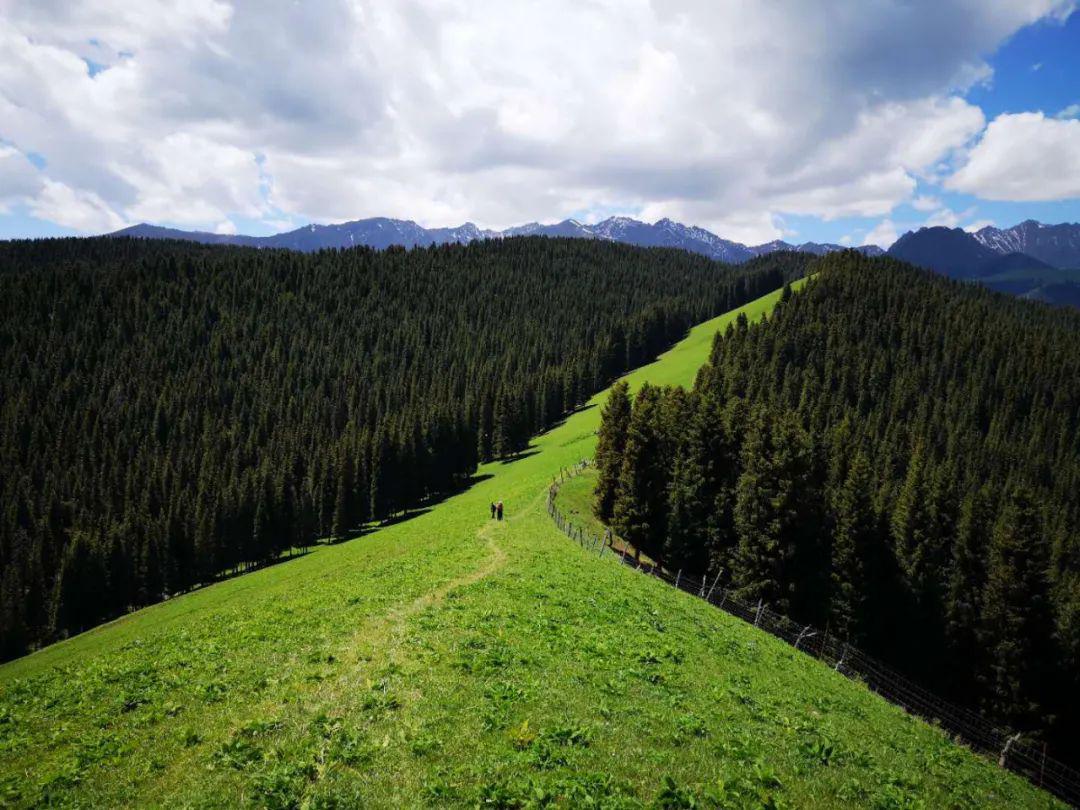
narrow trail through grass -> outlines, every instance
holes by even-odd
[[[685,806],[912,807],[1055,806],[1050,798],[809,658],[700,601],[571,544],[552,525],[544,507],[547,486],[558,470],[592,454],[604,392],[535,442],[529,455],[481,468],[477,485],[414,517],[353,540],[192,593],[0,667],[0,805],[353,807],[476,806]],[[735,319],[738,310],[695,328],[673,350],[628,376],[629,382],[690,385],[717,331]],[[752,320],[771,309],[779,292],[741,309]],[[491,521],[487,505],[499,499],[507,505],[506,520]]]

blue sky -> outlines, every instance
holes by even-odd
[[[976,84],[964,95],[967,100],[981,108],[988,121],[1002,114],[1040,110],[1050,116],[1070,114],[1069,105],[1078,105],[1071,117],[1080,118],[1080,14],[1073,13],[1064,24],[1044,22],[1022,29],[1005,41],[987,60],[993,71],[992,78]],[[980,199],[974,195],[945,191],[935,184],[920,183],[917,195],[938,198],[948,210],[959,213],[972,212],[964,221],[992,221],[997,227],[1008,227],[1028,219],[1049,223],[1080,222],[1080,198],[1051,201],[1010,202]],[[791,237],[800,241],[839,242],[842,238],[866,234],[878,224],[878,218],[843,218],[827,222],[815,217],[785,217],[786,226],[796,233]],[[908,204],[900,204],[892,216],[899,233],[926,224],[928,212],[917,210]]]
[[[1080,17],[1071,0],[1024,0],[987,4],[979,0],[871,0],[856,7],[822,1],[743,6],[695,0],[664,4],[633,0],[613,6],[553,0],[542,8],[485,0],[454,10],[436,4],[360,6],[340,0],[320,0],[269,9],[253,2],[145,0],[143,15],[132,15],[121,1],[12,0],[0,22],[0,239],[102,233],[144,220],[187,229],[266,234],[315,223],[390,215],[437,227],[471,221],[488,228],[574,217],[591,222],[615,213],[651,220],[667,216],[749,244],[774,239],[888,244],[898,233],[927,224],[1006,227],[1031,217],[1045,222],[1080,221]]]

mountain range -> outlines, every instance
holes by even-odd
[[[889,248],[888,255],[953,278],[974,281],[1004,292],[1050,303],[1080,306],[1080,224],[1045,225],[1031,219],[1007,229],[985,227],[972,234],[959,228],[929,227],[906,233]]]
[[[680,248],[731,263],[742,263],[758,256],[782,250],[795,250],[821,255],[846,248],[837,244],[806,242],[798,245],[779,240],[752,246],[722,238],[703,228],[684,225],[665,218],[651,224],[627,217],[612,217],[591,225],[572,219],[553,224],[529,223],[500,231],[479,228],[471,222],[452,228],[425,228],[412,221],[378,217],[330,225],[307,225],[295,230],[269,236],[253,236],[178,230],[149,224],[138,224],[109,235],[121,237],[177,239],[212,244],[226,244],[266,248],[283,248],[306,252],[327,248],[344,248],[362,245],[380,249],[395,245],[410,247],[449,243],[467,243],[477,240],[531,235],[612,240],[635,245]],[[865,246],[857,249],[869,255],[880,255],[883,251],[876,246]]]
[[[109,235],[121,237],[173,239],[264,248],[282,248],[304,252],[360,246],[382,249],[392,246],[414,247],[521,236],[538,236],[601,239],[647,247],[680,248],[736,265],[771,252],[790,250],[821,255],[846,248],[840,244],[807,242],[795,244],[780,240],[752,246],[725,239],[701,227],[685,225],[666,218],[650,223],[618,215],[592,225],[571,218],[550,225],[533,222],[500,230],[482,229],[469,221],[457,227],[426,228],[413,221],[379,217],[326,225],[313,224],[267,237],[179,230],[148,224],[134,225]],[[1080,306],[1080,224],[1047,225],[1030,219],[1005,230],[989,226],[972,233],[959,228],[927,227],[905,233],[887,251],[889,255],[953,278],[975,281],[1007,293],[1057,304],[1065,303]],[[872,245],[855,248],[870,256],[886,252]]]

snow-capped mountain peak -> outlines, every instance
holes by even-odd
[[[1080,224],[1072,223],[1049,225],[1033,220],[1027,220],[1007,229],[985,226],[971,235],[982,245],[999,254],[1024,253],[1056,267],[1067,268],[1080,268]]]
[[[302,251],[363,246],[379,249],[399,245],[407,248],[448,243],[467,243],[480,239],[507,238],[517,236],[541,236],[602,239],[642,246],[679,248],[731,263],[739,263],[779,250],[803,250],[817,254],[842,249],[840,245],[818,245],[811,242],[797,248],[780,240],[752,247],[720,237],[705,228],[685,225],[669,218],[663,218],[651,224],[626,216],[612,216],[591,226],[572,218],[552,224],[532,222],[498,231],[479,228],[475,223],[467,222],[455,227],[425,228],[413,221],[378,217],[328,225],[310,224],[289,232],[263,237],[188,232],[140,224],[117,232],[112,235],[145,238],[167,238],[255,247],[285,248]]]

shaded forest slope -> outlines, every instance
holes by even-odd
[[[459,489],[481,462],[513,453],[617,375],[666,349],[691,325],[759,296],[806,266],[806,257],[778,255],[735,269],[680,250],[649,250],[592,241],[524,238],[405,251],[357,249],[309,254],[125,239],[54,240],[0,244],[0,620],[0,657],[8,657],[217,578],[307,548],[320,538],[339,538]]]

